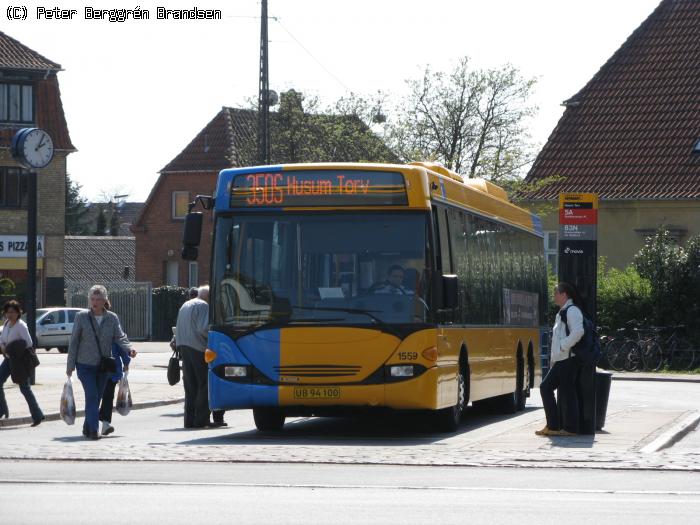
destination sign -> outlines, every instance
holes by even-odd
[[[231,207],[293,207],[334,206],[338,205],[363,206],[405,205],[408,203],[404,178],[400,172],[391,172],[349,170],[315,170],[305,171],[265,172],[238,175],[233,180],[231,186]]]

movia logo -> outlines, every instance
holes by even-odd
[[[573,249],[569,247],[567,247],[564,249],[564,253],[569,254],[582,254],[584,253],[582,249]]]

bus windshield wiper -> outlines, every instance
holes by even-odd
[[[337,307],[307,307],[294,305],[290,305],[292,309],[309,310],[340,312],[365,315],[374,321],[383,332],[393,335],[402,340],[402,337],[393,328],[380,318],[373,314],[382,312],[377,310],[369,310],[353,308]]]
[[[287,326],[301,325],[313,323],[328,322],[334,322],[343,321],[343,318],[305,318],[301,319],[285,318],[280,318],[257,324],[249,324],[242,328],[246,330],[246,335],[254,333],[262,330],[280,328]]]

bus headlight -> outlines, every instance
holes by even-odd
[[[396,366],[390,366],[390,377],[412,377],[414,374],[414,369],[413,365],[400,365]]]
[[[224,366],[224,376],[227,377],[243,378],[248,376],[248,367],[244,366]]]

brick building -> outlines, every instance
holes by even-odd
[[[224,107],[200,132],[181,153],[162,169],[140,215],[131,229],[136,239],[136,281],[150,282],[155,286],[167,285],[194,286],[208,281],[213,220],[211,214],[205,215],[199,260],[195,262],[181,260],[182,227],[188,204],[197,195],[213,195],[219,171],[226,168],[255,164],[257,112]],[[272,163],[311,161],[352,161],[357,159],[396,162],[398,158],[355,116],[310,115],[302,114],[300,94],[291,91],[282,95],[282,108],[288,103],[308,128],[301,135],[314,138],[306,143],[289,144],[289,128],[284,127],[283,111],[271,114]],[[324,130],[332,128],[343,131],[336,140]],[[355,139],[347,139],[354,133]]]
[[[552,176],[563,177],[560,182],[546,186],[531,196],[534,201],[555,201],[561,192],[590,192],[599,194],[598,254],[606,257],[610,266],[623,267],[630,263],[649,235],[663,225],[681,241],[700,232],[700,3],[696,0],[663,0],[648,18],[644,21],[580,91],[564,103],[566,110],[530,170],[526,180],[535,181]],[[558,215],[554,213],[543,218],[550,264],[556,266]]]
[[[58,65],[0,31],[0,301],[13,296],[24,302],[27,276],[26,251],[27,219],[27,172],[13,160],[10,150],[12,138],[20,128],[38,127],[48,131],[54,143],[55,155],[48,167],[37,171],[38,215],[37,231],[40,248],[37,260],[38,275],[37,306],[64,304],[64,228],[66,161],[68,155],[75,150],[70,138],[62,106],[57,74],[62,68]]]

